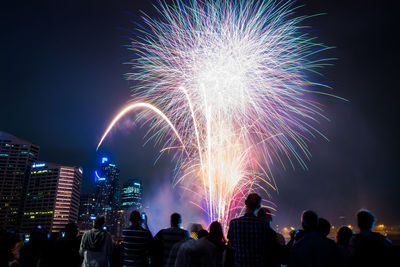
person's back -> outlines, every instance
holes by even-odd
[[[353,235],[353,231],[349,228],[345,226],[341,226],[343,227],[340,227],[337,233],[337,237],[336,237],[338,248],[339,257],[338,260],[338,266],[341,267],[348,267],[353,266],[352,262],[351,261],[351,254],[349,246],[350,239],[351,239]]]
[[[55,242],[54,247],[54,263],[60,267],[65,266],[72,267],[81,265],[81,258],[79,254],[80,244],[80,239],[77,237],[78,231],[76,224],[72,223],[68,223],[65,228],[65,236]]]
[[[228,236],[229,242],[234,249],[234,267],[252,267],[265,266],[266,258],[268,258],[267,252],[269,251],[268,248],[271,245],[273,237],[266,221],[255,216],[254,212],[260,207],[261,199],[257,194],[250,194],[247,198],[245,203],[246,205],[246,214],[243,216],[232,220],[229,225]]]
[[[336,266],[336,261],[338,254],[337,247],[334,241],[323,236],[317,232],[306,232],[302,238],[297,242],[293,246],[291,250],[291,255],[290,259],[289,266],[293,267],[296,266],[308,266],[323,267]]]
[[[337,265],[338,251],[337,247],[334,241],[326,237],[318,231],[317,233],[318,219],[318,215],[312,211],[305,211],[302,215],[302,224],[304,231],[303,237],[295,243],[291,249],[290,253],[289,266],[292,267],[306,267],[310,266],[317,267],[328,267]]]
[[[158,253],[160,254],[161,262],[162,266],[166,266],[168,261],[169,256],[173,246],[180,241],[188,239],[189,235],[188,231],[181,229],[180,226],[182,221],[181,219],[181,215],[177,213],[173,213],[170,219],[171,227],[166,229],[160,230],[154,238],[155,242],[154,242],[159,249]]]
[[[181,229],[177,227],[172,227],[170,228],[164,229],[159,232],[155,237],[155,239],[159,239],[161,243],[162,249],[162,266],[166,266],[171,250],[174,245],[180,241],[185,240],[189,238],[189,234],[188,231]]]
[[[197,240],[193,239],[188,240],[181,245],[178,251],[177,256],[174,267],[201,267],[205,266],[210,267],[217,267],[217,250],[216,246],[205,237],[203,237]]]
[[[139,212],[137,211],[133,211],[130,216],[130,221],[133,224],[126,229],[123,230],[122,238],[123,236],[124,258],[124,266],[146,267],[149,266],[149,251],[151,242],[153,238],[150,231],[148,229],[144,229],[141,225],[143,221]]]
[[[365,267],[372,266],[392,266],[390,265],[392,258],[391,251],[392,247],[391,242],[387,238],[382,235],[378,233],[372,232],[375,222],[375,217],[373,213],[367,210],[362,210],[358,212],[357,217],[358,226],[360,229],[360,233],[355,235],[351,238],[349,246],[352,254],[354,266],[361,266]]]
[[[107,267],[109,264],[109,258],[112,252],[112,239],[109,233],[108,233],[102,229],[105,222],[104,216],[98,216],[95,220],[93,229],[86,231],[82,237],[80,246],[79,253],[83,258],[82,267]]]
[[[45,239],[44,239],[42,231],[35,229],[30,234],[30,240],[21,248],[20,255],[20,262],[21,266],[31,267],[36,267],[40,261],[43,257],[43,253],[45,250]]]

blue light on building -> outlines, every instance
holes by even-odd
[[[104,177],[100,177],[97,170],[95,170],[95,181],[104,181],[107,179]]]

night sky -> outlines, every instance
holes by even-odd
[[[0,55],[1,72],[0,77],[0,129],[41,145],[40,160],[82,166],[84,170],[83,190],[88,191],[93,184],[93,173],[102,155],[108,155],[121,167],[121,181],[136,177],[143,178],[145,189],[145,200],[153,205],[161,205],[160,194],[169,195],[167,211],[176,210],[184,212],[178,190],[169,189],[168,184],[172,176],[175,164],[167,154],[154,165],[159,148],[150,143],[143,147],[147,127],[140,128],[128,119],[124,120],[106,141],[100,152],[95,150],[99,138],[116,111],[130,99],[130,87],[132,83],[125,80],[123,74],[129,71],[129,66],[123,64],[131,54],[124,46],[129,43],[135,21],[140,23],[141,10],[149,14],[154,14],[151,1],[116,0],[112,1],[68,1],[3,1],[0,11],[1,30]],[[390,224],[400,224],[399,182],[398,178],[399,154],[398,98],[395,93],[398,89],[399,54],[396,36],[399,31],[396,8],[382,1],[315,1],[298,1],[306,6],[298,10],[298,15],[327,13],[308,20],[306,24],[311,26],[319,41],[336,48],[327,52],[328,56],[337,58],[332,66],[324,69],[325,81],[334,87],[333,94],[346,98],[349,102],[336,101],[332,99],[323,101],[325,112],[332,122],[322,121],[319,129],[331,140],[315,139],[309,148],[313,155],[307,172],[298,168],[277,174],[278,194],[272,192],[273,200],[278,206],[275,222],[281,225],[296,225],[302,210],[313,209],[336,224],[345,223],[354,223],[354,214],[360,208],[369,208],[377,215],[378,221]],[[164,220],[167,215],[163,214],[159,220]]]

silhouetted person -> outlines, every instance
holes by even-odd
[[[214,244],[217,250],[217,265],[218,267],[222,267],[223,265],[223,256],[227,246],[227,242],[224,236],[224,235],[221,224],[219,222],[215,221],[210,224],[208,236],[206,237],[210,242]]]
[[[123,242],[121,241],[114,242],[113,251],[113,252],[110,259],[110,266],[113,267],[121,267],[123,266],[124,254]]]
[[[266,221],[269,228],[272,234],[274,241],[273,243],[272,241],[271,247],[266,248],[272,251],[269,251],[265,252],[270,254],[270,257],[269,257],[265,259],[266,261],[265,266],[280,266],[282,262],[283,263],[287,263],[287,260],[289,252],[289,248],[285,248],[284,245],[284,237],[280,234],[279,234],[271,228],[272,219],[272,215],[271,211],[264,207],[261,207],[258,211],[256,216]]]
[[[79,253],[84,258],[83,260],[82,267],[107,267],[109,264],[109,259],[111,255],[112,251],[113,242],[110,234],[103,229],[105,222],[105,217],[99,214],[94,221],[92,229],[84,233],[81,241]]]
[[[260,208],[261,202],[261,198],[258,194],[252,193],[245,199],[246,212],[244,216],[234,219],[230,223],[228,233],[228,239],[230,244],[234,250],[234,267],[260,267],[264,266],[268,258],[271,257],[271,248],[274,241],[273,235],[267,222],[263,219],[256,217],[255,212]]]
[[[329,221],[323,218],[319,218],[318,223],[317,232],[321,233],[324,237],[327,237],[329,235],[331,227],[331,225]]]
[[[181,215],[178,213],[173,213],[170,217],[170,228],[160,230],[154,238],[154,245],[156,250],[154,257],[151,259],[160,262],[155,264],[154,265],[152,261],[152,266],[166,266],[172,247],[181,240],[185,240],[189,238],[189,232],[180,228],[182,221]]]
[[[53,261],[53,266],[77,267],[81,265],[82,259],[79,254],[80,244],[80,240],[78,237],[78,226],[74,223],[70,223],[65,226],[64,233],[65,231],[65,236],[55,242],[54,254]]]
[[[174,266],[175,267],[201,267],[205,266],[210,267],[217,267],[217,249],[215,245],[207,239],[209,235],[207,231],[203,229],[200,229],[197,234],[198,239],[190,239],[184,242],[179,248]]]
[[[341,267],[348,267],[352,266],[351,259],[351,254],[349,246],[350,239],[351,239],[353,235],[353,231],[349,228],[345,226],[342,226],[338,231],[337,233],[336,240],[338,247],[339,253],[338,266]]]
[[[0,267],[7,267],[11,266],[15,267],[19,266],[19,259],[20,249],[21,249],[23,245],[23,241],[18,238],[14,231],[5,231],[1,229],[0,230]]]
[[[175,243],[170,252],[167,262],[167,267],[174,267],[176,262],[178,253],[181,246],[185,243],[189,241],[194,239],[198,239],[199,235],[202,236],[202,231],[204,230],[201,224],[194,223],[190,225],[190,234],[188,239],[185,239]],[[208,235],[208,233],[206,230],[206,235]],[[182,256],[184,254],[181,254],[181,258]]]
[[[151,233],[148,228],[147,223],[147,215],[144,220],[143,220],[139,211],[135,210],[130,214],[130,218],[131,226],[123,230],[123,234],[122,235],[123,239],[124,253],[124,266],[131,266],[140,267],[149,266],[150,262],[150,248],[153,238]],[[145,228],[141,227],[144,223]]]
[[[308,210],[303,212],[301,221],[304,232],[304,236],[293,245],[290,254],[289,267],[306,267],[310,266],[317,267],[328,267],[337,265],[337,255],[338,257],[337,246],[333,240],[329,239],[317,232],[318,226],[318,216],[315,212]]]
[[[391,266],[393,258],[391,254],[392,248],[392,244],[388,238],[378,233],[371,231],[374,227],[375,223],[375,215],[371,212],[367,210],[360,210],[357,214],[357,221],[360,232],[352,237],[350,241],[350,248],[353,256],[353,260],[354,266],[361,266],[365,267],[372,266]]]
[[[37,267],[40,262],[43,256],[43,252],[45,251],[46,247],[46,241],[47,237],[46,237],[44,232],[38,229],[35,229],[30,233],[29,240],[21,249],[20,256],[20,262],[21,266],[26,267]]]

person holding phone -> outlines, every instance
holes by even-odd
[[[131,226],[123,230],[122,239],[123,237],[124,259],[124,266],[135,266],[146,267],[150,265],[150,246],[152,242],[153,238],[151,233],[148,228],[147,221],[147,217],[145,213],[141,213],[136,210],[130,214],[130,218]]]

